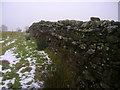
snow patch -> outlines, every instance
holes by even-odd
[[[4,43],[4,41],[0,41],[0,43]]]
[[[6,40],[10,39],[9,38],[9,36],[7,36]]]
[[[4,81],[3,80],[4,85],[0,85],[0,87],[3,87],[8,88],[8,85],[6,84],[10,83],[14,84],[15,80],[15,78],[11,79],[8,80]]]
[[[11,65],[16,63],[15,62],[17,59],[14,55],[12,50],[10,49],[6,51],[4,55],[0,56],[0,60],[5,60],[9,61],[11,67],[13,66]]]
[[[2,65],[0,65],[0,73],[2,70]]]
[[[2,82],[2,78],[4,77],[0,77],[0,82]],[[1,88],[1,84],[0,86]],[[1,90],[1,89],[0,88],[0,90]]]
[[[41,87],[37,84],[39,83],[34,83],[34,81],[31,85],[31,87],[39,88]],[[43,84],[42,83],[42,85],[43,85]]]
[[[4,73],[9,72],[11,72],[11,69],[6,69],[1,71]]]
[[[7,43],[6,42],[6,46],[7,46],[15,42],[15,40]]]
[[[19,80],[20,84],[21,82],[22,88],[39,88],[43,87],[44,81],[35,81],[35,73],[36,67],[37,67],[41,68],[42,66],[42,64],[41,62],[41,66],[37,66],[36,61],[37,59],[41,60],[39,59],[44,58],[48,59],[44,61],[43,60],[44,64],[43,62],[44,66],[46,64],[51,64],[51,62],[52,62],[48,56],[48,54],[43,51],[41,51],[33,50],[32,47],[28,46],[27,47],[27,42],[25,41],[24,40],[22,44],[22,42],[20,43],[15,44],[14,48],[7,50],[4,55],[0,56],[0,60],[7,60],[11,63],[10,64],[11,67],[21,60],[22,57],[23,59],[28,61],[29,63],[29,67],[31,67],[31,71],[30,72],[26,71],[23,73],[20,72],[28,66],[26,66],[21,68],[15,73],[19,74],[20,82]],[[24,56],[22,53],[24,52],[22,50],[16,53],[16,51],[14,54],[15,49],[16,50],[19,45],[20,44],[21,44],[25,46],[25,49],[29,52]],[[1,86],[7,88],[8,88],[7,85],[9,83],[13,83],[13,85],[15,81],[15,77],[14,79],[3,81],[1,81],[5,84],[4,85],[0,85],[1,88]],[[12,72],[11,69],[9,69],[1,71],[4,73],[8,72]],[[17,40],[13,40],[15,41],[9,42],[5,45],[9,45],[15,42]],[[48,73],[47,70],[43,70],[41,73]],[[38,54],[38,58],[36,55],[34,58],[34,54]],[[20,57],[18,58],[15,57],[18,55],[20,55]],[[0,66],[0,70],[2,70],[2,66]],[[28,59],[26,56],[29,56]],[[44,68],[46,69],[46,67]],[[28,84],[29,82],[29,86]],[[40,55],[42,56],[39,56]]]

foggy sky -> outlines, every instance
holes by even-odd
[[[19,28],[24,29],[25,26],[30,26],[33,22],[37,22],[41,20],[47,20],[54,21],[66,19],[75,20],[79,20],[88,21],[91,16],[97,16],[101,18],[101,19],[112,20],[118,21],[118,3],[116,2],[55,2],[57,3],[53,2],[3,2],[2,5],[2,24],[3,24],[7,26],[9,30],[16,30],[19,26]]]
[[[118,20],[120,23],[120,0],[118,3]]]

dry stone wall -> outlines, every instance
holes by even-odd
[[[54,22],[46,21],[42,21],[35,23],[32,24],[29,28],[29,32],[32,36],[36,38],[38,49],[43,50],[47,48],[53,52],[61,57],[61,59],[66,61],[73,71],[75,77],[76,87],[101,88],[120,88],[120,77],[119,79],[120,71],[120,26],[120,22],[105,20],[94,20],[83,22],[84,21],[68,20],[60,20],[62,21]]]

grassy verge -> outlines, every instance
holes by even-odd
[[[3,31],[5,32],[0,31],[0,33],[2,36],[1,35],[1,40],[5,41],[2,43],[0,43],[0,48],[1,52],[0,50],[0,55],[4,55],[5,52],[9,49],[13,47],[14,47],[14,43],[12,43],[8,45],[5,45],[10,42],[11,42],[16,39],[16,41],[19,37],[20,39],[22,35],[23,36],[24,33],[23,32],[19,32],[7,31]]]
[[[56,55],[48,49],[45,50],[45,52],[49,54],[49,56],[52,60],[52,64],[47,60],[46,55],[38,53],[39,52],[35,49],[37,48],[34,38],[32,38],[31,36],[30,41],[28,37],[26,38],[28,39],[27,41],[24,33],[14,32],[5,32],[4,31],[2,40],[3,38],[4,43],[1,44],[1,46],[3,50],[2,54],[3,54],[9,49],[14,47],[13,53],[16,54],[16,58],[19,58],[19,62],[18,62],[11,67],[5,68],[6,70],[9,69],[12,71],[4,73],[3,78],[3,84],[4,86],[4,81],[14,79],[15,77],[15,82],[13,83],[8,83],[8,88],[21,88],[22,83],[21,85],[20,83],[21,79],[24,79],[21,77],[28,77],[25,75],[21,73],[29,72],[31,71],[33,66],[35,66],[36,67],[35,72],[35,76],[34,78],[36,82],[41,81],[45,81],[44,86],[40,86],[42,87],[49,88],[73,88],[75,87],[72,73],[70,69],[66,63],[60,57]],[[9,42],[13,41],[14,39],[15,41],[15,42],[8,45],[5,45]],[[32,83],[32,81],[25,83],[28,85]],[[20,71],[21,75],[22,76],[19,76],[18,71]],[[9,37],[8,39],[6,38]]]
[[[75,83],[74,82],[72,73],[70,69],[66,63],[64,62],[66,61],[64,61],[59,57],[52,52],[48,49],[46,49],[45,52],[47,52],[49,56],[52,60],[53,64],[52,65],[50,69],[49,67],[50,72],[50,76],[49,74],[48,76],[45,81],[47,81],[45,83],[45,87],[48,88],[74,88],[75,87]]]
[[[3,51],[1,55],[5,53],[6,51],[10,49],[13,53],[13,54],[16,58],[16,59],[12,65],[13,66],[9,66],[8,63],[1,61],[0,63],[5,63],[0,65],[4,66],[2,65],[6,66],[1,68],[4,68],[1,70],[4,70],[0,72],[0,74],[4,74],[0,76],[3,77],[2,83],[1,83],[3,88],[6,88],[4,87],[8,86],[8,88],[22,88],[23,86],[27,87],[27,88],[31,86],[35,83],[36,84],[43,81],[42,77],[40,73],[44,72],[48,66],[49,62],[48,64],[47,54],[45,54],[40,51],[36,50],[37,46],[35,42],[35,39],[29,36],[28,35],[26,39],[26,33],[14,32],[12,34],[14,33],[13,37],[12,35],[11,37],[11,32],[1,32],[3,33],[3,37],[1,41],[4,41],[1,45]],[[41,83],[41,87],[44,87],[43,83],[42,85]],[[13,80],[13,83],[10,82]],[[13,42],[14,40],[14,43],[10,43]],[[32,77],[32,81],[31,79]],[[43,75],[44,77],[44,74]],[[24,82],[25,81],[27,82]]]

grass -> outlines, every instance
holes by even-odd
[[[0,77],[2,77],[3,73],[1,71],[0,73]]]
[[[3,76],[3,81],[10,79],[12,79],[19,76],[16,72],[12,71],[13,72],[9,72],[5,73],[4,78]]]
[[[64,61],[52,52],[47,49],[44,51],[46,51],[52,60],[54,64],[50,67],[54,69],[51,70],[49,67],[50,71],[50,74],[52,74],[48,76],[46,80],[45,87],[50,88],[70,88],[68,87],[73,88],[75,87],[74,83],[75,85],[73,78],[73,76],[71,72],[69,66],[68,68],[68,64],[67,66]]]
[[[29,66],[29,62],[26,60],[20,60],[20,62],[18,62],[15,66],[16,70],[18,70],[23,67],[28,66]]]
[[[12,86],[11,84],[11,87],[8,88],[20,89],[22,88],[20,82],[18,81],[20,81],[18,77],[17,79],[16,77],[15,82]]]
[[[29,85],[32,84],[32,81],[31,81],[25,84]]]
[[[2,55],[2,43],[0,43],[0,55]]]
[[[8,83],[8,87],[11,88],[21,88],[21,86],[20,82],[21,78],[17,73],[22,67],[26,67],[19,72],[22,73],[23,73],[27,71],[29,72],[33,69],[29,66],[32,64],[36,66],[35,73],[35,78],[34,76],[35,81],[45,81],[45,83],[44,87],[47,88],[69,88],[67,87],[73,88],[75,87],[74,82],[74,76],[73,76],[71,71],[68,65],[66,65],[65,61],[63,61],[61,57],[57,56],[52,52],[47,49],[44,51],[46,52],[50,55],[49,56],[52,60],[52,64],[48,64],[47,60],[46,55],[38,53],[36,49],[37,47],[36,43],[35,42],[34,38],[30,38],[32,39],[30,41],[28,35],[27,38],[29,40],[26,40],[26,38],[25,33],[17,32],[3,32],[2,35],[2,40],[4,40],[4,43],[0,44],[1,48],[2,46],[2,51],[4,51],[0,55],[4,54],[7,50],[11,48],[15,47],[17,48],[13,50],[13,52],[18,59],[19,57],[19,62],[18,62],[11,67],[5,68],[6,69],[11,69],[11,72],[8,72],[3,75],[3,81],[15,78],[15,82],[14,84],[10,83]],[[16,39],[15,43],[11,44],[6,46],[7,43],[12,41],[14,40]],[[47,69],[48,73],[42,73],[42,71],[46,71]],[[33,82],[28,82],[27,85],[31,84]],[[31,60],[30,61],[26,58],[31,58]],[[9,37],[10,38],[6,40],[7,37]],[[32,62],[34,60],[36,60],[35,62]],[[24,76],[26,76],[25,74]]]
[[[29,72],[33,69],[30,67],[26,67],[26,68],[21,70],[21,73],[23,73],[27,71]]]
[[[10,44],[10,45],[3,47],[2,48],[2,54],[3,56],[6,51],[14,46],[14,44]]]
[[[4,42],[0,44],[0,49],[2,52],[1,51],[0,55],[4,55],[5,52],[9,49],[13,47],[14,47],[14,43],[6,46],[7,43],[13,41],[15,39],[17,39],[21,37],[23,33],[22,32],[18,32],[4,31],[0,31],[0,32],[2,36],[1,35],[3,42],[4,40]],[[8,37],[9,37],[9,38],[8,39]]]
[[[20,85],[21,77],[23,76],[27,77],[27,76],[23,74],[20,78],[19,74],[17,73],[22,67],[26,67],[20,71],[20,73],[29,72],[32,70],[31,65],[35,65],[36,67],[35,77],[32,79],[35,79],[36,82],[43,80],[42,78],[41,80],[40,72],[44,71],[46,66],[48,65],[42,65],[43,63],[47,61],[46,56],[46,55],[38,53],[37,49],[36,51],[37,46],[35,42],[34,38],[31,37],[31,40],[26,40],[25,33],[19,32],[2,32],[2,40],[5,42],[1,44],[0,45],[2,49],[2,53],[0,55],[2,55],[9,49],[14,48],[16,49],[13,49],[13,53],[15,54],[16,58],[19,58],[18,62],[13,65],[11,66],[13,67],[5,67],[4,70],[10,69],[12,71],[8,72],[7,72],[2,75],[3,79],[1,83],[4,85],[4,83],[3,82],[7,80],[11,80],[11,79],[15,78],[15,82],[12,84],[13,83],[9,83],[7,84],[8,88],[21,88],[21,83]],[[14,39],[15,41],[15,42],[11,44],[7,45],[5,45],[9,42],[13,41]],[[27,82],[26,85],[28,85],[33,82]],[[30,59],[32,60],[28,60],[28,58]],[[42,68],[39,67],[41,66]],[[5,65],[7,65],[6,63]],[[10,38],[7,38],[8,37]]]

